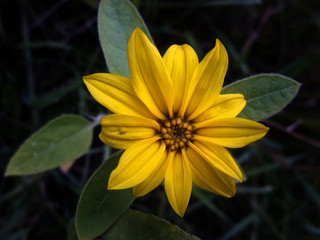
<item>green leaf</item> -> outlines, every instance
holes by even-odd
[[[98,27],[99,37],[108,68],[111,73],[130,77],[127,61],[127,42],[132,32],[135,28],[139,28],[146,33],[150,40],[151,38],[149,32],[137,10],[129,0],[102,0],[99,7],[98,18]]]
[[[257,121],[268,118],[282,110],[296,95],[299,89],[300,85],[299,83],[287,77],[277,74],[260,74],[237,81],[223,88],[221,94],[234,93],[239,93],[243,94],[247,102],[246,106],[239,115],[240,117]]]
[[[38,173],[46,170],[51,169],[74,160],[84,154],[89,149],[92,139],[94,124],[79,116],[73,115],[64,115],[53,120],[39,130],[23,143],[15,154],[11,159],[6,170],[6,176],[11,175],[21,175]]]
[[[129,209],[113,226],[111,229],[102,236],[102,239],[107,240],[128,240],[132,239],[137,240],[146,240],[144,239],[153,240],[198,240],[200,239],[187,233],[177,226],[155,216],[142,213],[138,211],[132,210]]]
[[[110,174],[117,165],[122,152],[118,152],[105,161],[95,172],[88,181],[80,197],[76,213],[76,227],[79,239],[82,240],[90,240],[107,231],[114,223],[125,211],[135,198],[132,193],[132,189],[108,191],[107,189],[108,179]]]

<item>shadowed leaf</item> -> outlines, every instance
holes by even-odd
[[[114,74],[124,75],[122,76],[130,77],[127,61],[127,42],[132,32],[136,28],[140,28],[151,39],[149,32],[137,10],[131,2],[127,0],[102,0],[100,4],[98,16],[98,26],[99,38],[109,71]]]
[[[200,239],[187,233],[181,229],[177,226],[155,216],[142,213],[138,211],[132,210],[129,209],[115,224],[108,232],[103,235],[103,240],[127,240],[131,239],[138,240],[164,240],[162,239],[171,240],[198,240]]]
[[[132,189],[118,190],[111,191],[107,190],[108,179],[110,174],[117,165],[122,152],[118,152],[105,161],[95,172],[88,181],[80,197],[76,213],[76,227],[79,239],[82,240],[91,240],[109,229],[114,223],[125,211],[135,198],[132,193]]]
[[[11,175],[20,175],[33,174],[45,171],[70,162],[76,159],[85,153],[89,148],[91,144],[94,124],[79,116],[73,115],[64,115],[66,116],[59,117],[53,120],[39,130],[23,143],[15,154],[11,159],[6,170],[6,176]]]

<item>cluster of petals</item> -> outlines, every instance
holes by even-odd
[[[83,77],[90,94],[101,104],[114,113],[103,117],[100,121],[102,128],[99,139],[114,148],[125,150],[120,159],[118,165],[109,177],[108,189],[113,190],[131,188],[136,196],[143,196],[151,191],[164,181],[164,187],[169,203],[177,214],[182,217],[187,207],[191,195],[192,183],[208,191],[227,197],[232,197],[236,193],[235,180],[242,181],[243,177],[241,171],[232,156],[225,148],[240,148],[263,137],[269,129],[261,124],[254,121],[236,117],[245,106],[246,102],[242,94],[220,94],[228,65],[228,56],[225,48],[221,42],[217,39],[215,46],[200,62],[194,50],[188,45],[172,45],[162,57],[156,48],[141,30],[135,29],[128,40],[127,54],[130,78],[110,73],[98,73]]]

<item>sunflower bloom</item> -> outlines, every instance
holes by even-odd
[[[233,178],[241,182],[243,178],[241,171],[231,155],[225,148],[240,148],[263,137],[269,129],[261,124],[253,121],[236,117],[244,107],[246,102],[242,94],[220,94],[228,65],[228,56],[225,48],[221,42],[217,40],[214,48],[199,62],[195,51],[188,45],[172,45],[162,57],[156,48],[141,30],[135,29],[128,40],[127,51],[128,62],[131,79],[119,75],[107,73],[98,73],[83,77],[90,94],[101,104],[114,113],[104,117],[99,121],[102,127],[99,137],[102,141],[114,148],[125,150],[119,161],[118,165],[109,178],[108,186],[110,190],[133,188],[134,195],[143,196],[151,191],[164,181],[165,190],[169,203],[177,214],[182,217],[187,207],[192,192],[192,183],[208,191],[227,197],[232,197],[236,190]]]

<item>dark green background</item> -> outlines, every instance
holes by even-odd
[[[157,215],[204,239],[319,239],[320,235],[320,149],[319,137],[320,129],[320,110],[319,103],[320,91],[319,78],[320,74],[319,53],[320,4],[319,0],[229,1],[177,1],[143,0],[134,1],[146,23],[159,50],[163,53],[170,45],[188,43],[196,50],[200,58],[214,46],[215,38],[219,38],[227,48],[229,55],[229,68],[226,78],[226,83],[258,73],[280,73],[295,79],[302,84],[299,94],[283,112],[264,122],[271,129],[266,138],[246,148],[232,151],[247,175],[247,181],[238,186],[238,194],[231,200],[195,189],[184,218],[180,219],[171,209],[167,202],[163,188],[159,187],[150,194],[135,201],[131,208]],[[70,171],[66,174],[57,169],[36,176],[2,178],[3,173],[10,158],[25,139],[51,119],[66,113],[75,113],[87,117],[106,111],[93,100],[83,85],[81,76],[92,73],[107,71],[99,43],[97,29],[97,14],[98,0],[60,0],[54,1],[22,0],[0,1],[0,153],[1,180],[0,185],[0,239],[65,239],[67,223],[74,216],[78,197],[85,182],[102,161],[105,149],[98,139],[98,127],[95,133],[91,150],[74,164]]]

